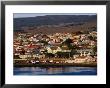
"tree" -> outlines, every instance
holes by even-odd
[[[77,31],[75,34],[77,35],[82,34],[83,34],[83,31]]]
[[[51,53],[47,53],[45,54],[47,58],[48,56],[50,58],[55,56],[55,55]]]
[[[18,56],[20,55],[14,55],[14,59],[22,59]]]
[[[65,58],[69,58],[70,54],[69,52],[57,52],[56,55],[57,53],[57,57],[62,58],[62,57]]]
[[[62,43],[65,44],[69,44],[74,42],[69,38],[67,39]]]
[[[89,39],[92,40],[93,40],[93,37],[92,36],[88,36]]]
[[[96,41],[97,37],[95,36],[88,36],[89,39],[93,41]]]
[[[97,51],[97,46],[96,45],[93,47],[93,51],[95,55]]]
[[[43,45],[48,45],[48,42],[47,42],[43,40],[42,40],[38,42],[45,44]]]
[[[63,42],[61,46],[64,45],[65,45],[70,49],[74,49],[75,47],[70,43],[74,43],[73,42],[72,40],[68,38],[69,39],[67,39]]]

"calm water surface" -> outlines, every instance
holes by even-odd
[[[97,68],[95,67],[14,67],[14,75],[97,75]]]

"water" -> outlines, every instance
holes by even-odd
[[[14,75],[97,75],[97,68],[95,67],[14,67]]]

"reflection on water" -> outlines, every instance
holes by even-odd
[[[14,67],[14,75],[97,75],[97,68],[95,67]]]

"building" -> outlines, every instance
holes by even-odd
[[[61,47],[56,46],[52,47],[47,47],[47,52],[49,53],[56,54],[58,52],[71,52],[71,50],[67,47]]]
[[[86,56],[80,56],[74,59],[74,63],[82,63],[86,62],[87,59]]]
[[[93,54],[93,50],[91,49],[77,49],[76,51],[79,55],[80,56],[89,56]]]

